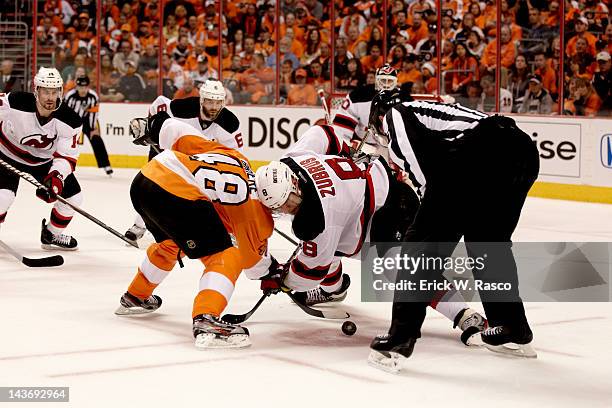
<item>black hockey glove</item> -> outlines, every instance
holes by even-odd
[[[288,271],[290,264],[281,264],[273,257],[271,257],[272,262],[268,270],[268,274],[260,278],[261,282],[260,287],[263,292],[267,294],[275,294],[281,291],[287,291],[288,289],[283,286],[283,281]]]

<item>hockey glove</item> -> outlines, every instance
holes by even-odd
[[[133,143],[139,145],[159,145],[159,134],[164,121],[170,118],[169,114],[165,111],[161,111],[156,114],[151,116],[147,119],[146,126],[143,132],[142,128],[143,124],[143,118],[137,118],[140,129],[136,132],[135,130],[133,133],[134,138]]]
[[[286,289],[282,284],[283,280],[287,273],[289,266],[288,264],[282,264],[278,263],[274,257],[271,257],[272,261],[271,265],[268,269],[268,274],[262,277],[260,287],[263,292],[267,294],[275,294]]]
[[[46,202],[51,203],[56,201],[58,195],[61,195],[63,188],[63,177],[56,169],[47,175],[43,180],[42,187],[37,188],[36,193],[37,197]]]

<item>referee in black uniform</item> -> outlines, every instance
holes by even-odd
[[[108,154],[104,143],[100,133],[98,118],[99,99],[97,93],[89,88],[90,81],[88,76],[76,77],[76,88],[68,92],[65,97],[65,103],[77,113],[83,120],[83,132],[90,141],[99,168],[103,168],[107,175],[112,175],[113,171],[110,165]]]
[[[456,104],[450,105],[436,102],[416,101],[400,103],[397,97],[383,91],[374,99],[370,119],[383,140],[387,140],[390,159],[407,173],[421,199],[421,205],[415,218],[405,235],[404,241],[422,243],[418,255],[446,257],[451,255],[460,239],[464,238],[470,256],[477,257],[487,253],[486,268],[480,271],[473,270],[474,278],[489,282],[511,282],[512,289],[500,296],[500,292],[479,292],[490,326],[481,335],[486,347],[494,351],[534,358],[536,353],[531,346],[532,336],[519,293],[516,264],[511,249],[511,236],[516,227],[528,192],[539,173],[539,154],[535,144],[528,135],[517,127],[513,119],[498,115],[492,116]],[[392,323],[388,335],[375,338],[370,348],[385,355],[393,348],[406,358],[411,354],[425,317],[429,293],[420,293],[426,297],[415,300],[405,298],[396,291],[393,307]],[[439,278],[444,271],[418,270],[414,276],[427,280]]]

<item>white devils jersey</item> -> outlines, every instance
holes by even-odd
[[[298,176],[303,199],[298,212],[293,218],[292,225],[293,232],[304,244],[292,263],[285,281],[290,288],[299,291],[309,290],[317,286],[330,272],[330,266],[344,256],[352,256],[358,253],[367,237],[372,216],[385,202],[389,189],[389,179],[384,165],[378,160],[369,165],[356,164],[349,158],[311,153],[304,154],[282,159]]]
[[[374,85],[367,85],[358,88],[349,93],[345,98],[337,111],[333,121],[334,125],[343,126],[354,131],[358,138],[362,140],[365,135],[365,129],[368,124],[372,100],[377,93],[375,89]]]
[[[0,154],[16,162],[31,166],[38,166],[53,161],[51,171],[56,170],[65,177],[73,171],[76,165],[78,154],[77,142],[80,137],[82,129],[82,119],[70,108],[64,103],[48,118],[38,118],[35,97],[32,93],[20,92],[13,92],[8,94],[0,94]]]
[[[349,131],[344,128],[334,125],[314,125],[307,130],[288,150],[283,157],[290,157],[300,155],[308,152],[312,152],[317,154],[346,156],[350,156],[350,139],[353,131]]]
[[[166,111],[170,116],[180,120],[198,129],[205,138],[216,141],[228,147],[241,151],[244,144],[243,137],[240,131],[240,124],[238,118],[230,111],[226,108],[223,108],[215,120],[211,121],[202,120],[200,114],[200,101],[199,97],[193,97],[182,99],[171,100],[164,96],[158,96],[151,105],[149,109],[149,115],[153,115],[161,111]]]

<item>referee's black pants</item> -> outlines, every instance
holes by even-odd
[[[427,178],[426,190],[415,220],[406,233],[405,241],[421,243],[419,251],[410,255],[446,257],[451,255],[460,239],[464,237],[469,255],[475,258],[487,254],[486,268],[480,271],[473,270],[474,278],[489,282],[509,282],[513,290],[503,293],[502,299],[499,292],[479,292],[490,326],[504,325],[517,330],[529,330],[522,301],[518,292],[518,281],[516,265],[511,249],[511,237],[516,227],[528,192],[537,177],[539,170],[539,154],[536,146],[529,136],[518,128],[513,119],[495,116],[485,120],[468,135],[441,156],[439,170]],[[419,338],[427,307],[436,293],[432,291],[421,293],[418,299],[406,297],[406,292],[395,292],[390,333],[401,338]],[[442,270],[417,270],[415,274],[410,276],[400,273],[397,279],[431,279],[442,280]],[[494,245],[481,244],[491,242],[498,243]]]

